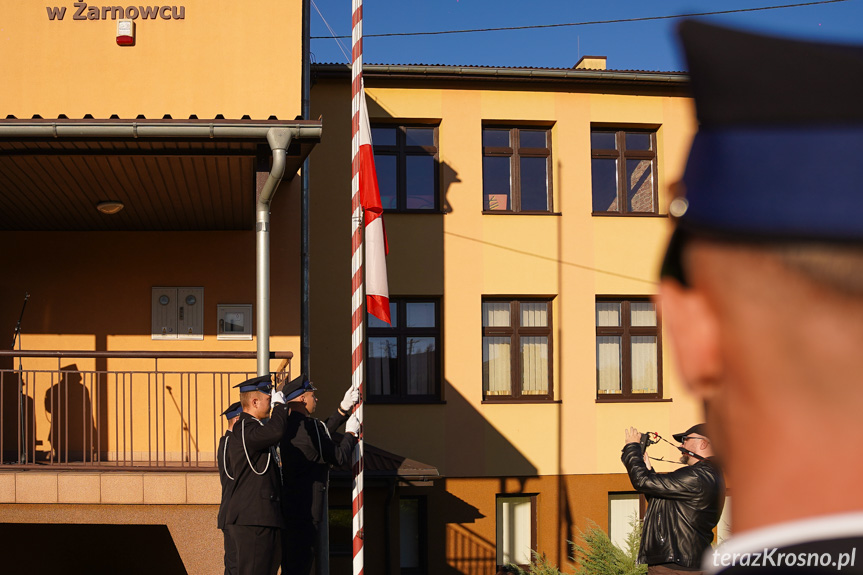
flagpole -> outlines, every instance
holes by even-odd
[[[362,0],[352,0],[352,138],[351,142],[352,160],[351,176],[352,212],[352,386],[362,392],[363,386],[364,334],[365,299],[363,277],[363,238],[364,224],[363,211],[360,201],[359,174],[360,106],[364,95],[362,83]],[[355,412],[360,424],[357,444],[353,451],[352,464],[353,472],[352,497],[353,575],[363,575],[364,567],[363,531],[364,524],[363,497],[364,460],[363,455],[363,401],[361,393]]]

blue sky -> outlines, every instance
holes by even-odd
[[[676,19],[540,29],[412,37],[366,38],[364,44],[365,63],[554,67],[571,68],[584,54],[607,56],[608,69],[685,70],[674,34]],[[806,0],[640,0],[423,0],[364,0],[364,34],[452,30],[566,23],[673,15],[688,13],[732,10],[800,3]],[[863,0],[846,0],[841,2],[811,6],[713,16],[707,21],[768,33],[825,41],[863,43]],[[351,0],[312,0],[337,35],[350,35]],[[348,62],[334,39],[312,39],[313,62]],[[330,32],[313,5],[311,19],[311,36],[330,36]],[[340,41],[346,53],[350,55],[350,41],[349,37]]]

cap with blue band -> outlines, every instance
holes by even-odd
[[[286,401],[290,401],[309,391],[315,391],[316,389],[305,374],[302,374],[284,386],[282,390]]]
[[[242,406],[240,402],[235,402],[228,407],[222,414],[229,420],[239,416],[242,411]]]
[[[736,240],[863,242],[863,225],[859,222],[863,207],[863,81],[863,47],[798,41],[759,35],[687,20],[680,27],[699,123],[683,179],[683,197],[675,200],[669,209],[682,231]]]
[[[239,392],[242,393],[253,391],[259,391],[263,393],[270,393],[272,388],[271,375],[267,374],[250,379],[234,386],[235,388],[239,388]]]

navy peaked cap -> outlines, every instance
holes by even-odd
[[[682,23],[679,30],[689,70],[699,128],[692,144],[680,192],[668,207],[680,230],[732,240],[863,242],[863,229],[859,214],[863,212],[863,84],[863,46],[819,43],[760,35],[689,20]]]
[[[242,411],[242,406],[240,402],[235,402],[229,406],[222,414],[229,420],[239,416]]]
[[[316,389],[304,373],[285,385],[282,390],[286,401],[290,401],[298,397],[308,391],[315,391]]]
[[[259,391],[263,393],[270,393],[272,386],[271,375],[267,374],[250,379],[234,386],[235,388],[239,388],[240,393],[252,391]]]

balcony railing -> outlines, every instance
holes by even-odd
[[[212,469],[216,464],[215,451],[228,422],[220,414],[240,396],[234,385],[256,375],[255,352],[204,352],[129,351],[123,352],[68,351],[20,351],[0,351],[0,461],[5,465],[32,467],[46,465],[80,468],[122,467],[140,469]],[[289,380],[292,352],[271,352],[271,358],[282,360],[276,371],[278,380]]]

